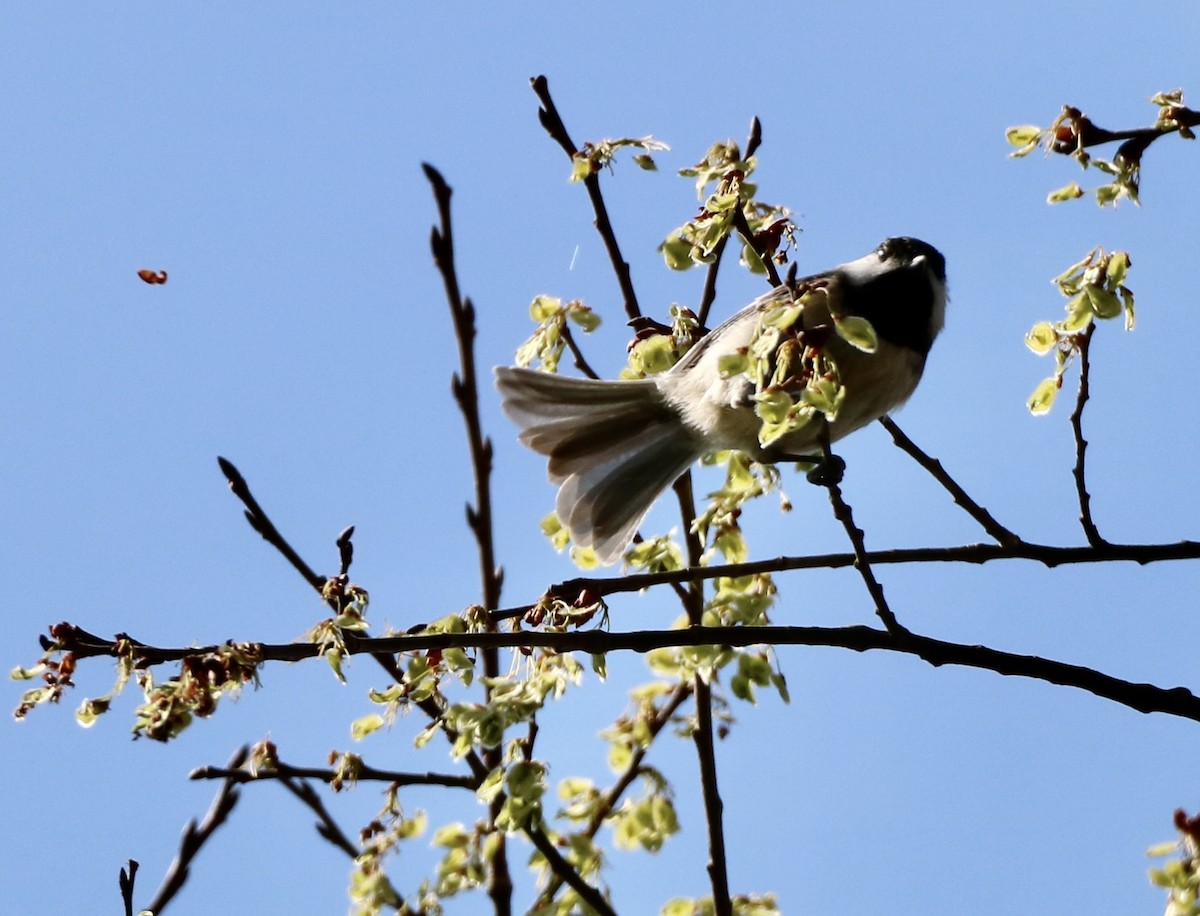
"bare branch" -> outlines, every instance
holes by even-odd
[[[317,592],[321,593],[326,583],[326,578],[317,574],[299,555],[284,538],[250,492],[246,481],[233,463],[222,457],[218,457],[218,463],[228,482],[231,491],[245,506],[245,517],[252,528],[281,553]]]
[[[750,227],[742,209],[738,206],[732,209],[732,218],[733,224],[746,242],[758,256],[765,269],[772,288],[779,287],[782,283],[771,255],[765,248]]]
[[[1095,124],[1077,108],[1065,105],[1063,114],[1065,123],[1051,140],[1050,149],[1054,152],[1066,155],[1074,155],[1079,148],[1086,148],[1123,140],[1116,155],[1130,162],[1139,162],[1145,151],[1152,143],[1161,137],[1178,132],[1185,127],[1190,128],[1200,126],[1200,112],[1181,105],[1170,106],[1171,118],[1169,123],[1161,120],[1155,127],[1119,130],[1108,130]]]
[[[477,376],[474,351],[475,311],[470,300],[462,297],[456,273],[450,201],[452,191],[439,172],[427,163],[423,168],[433,190],[439,213],[439,226],[431,230],[431,246],[435,263],[443,278],[460,353],[460,375],[454,375],[452,390],[466,424],[475,482],[475,506],[467,505],[467,519],[478,543],[483,606],[498,606],[504,571],[496,564],[490,486],[493,452],[491,441],[483,434],[479,408]],[[504,834],[499,834],[493,857],[488,892],[499,916],[511,913],[512,882],[508,867]],[[498,656],[493,648],[483,650],[486,697],[491,695],[491,680],[499,676]],[[481,754],[483,764],[489,771],[502,764],[499,748],[484,748]],[[501,792],[489,805],[491,823],[495,821],[506,801]]]
[[[319,835],[337,848],[344,852],[352,859],[356,858],[362,850],[355,845],[331,816],[320,797],[310,784],[303,780],[294,780],[288,777],[281,776],[279,782],[319,817],[315,829]]]
[[[233,779],[226,779],[218,792],[203,821],[198,826],[194,819],[185,826],[177,854],[155,897],[146,909],[159,916],[182,888],[189,876],[191,864],[205,843],[226,820],[240,797]],[[246,761],[250,749],[244,745],[236,751],[226,766],[235,771]]]
[[[899,638],[908,635],[909,631],[898,622],[887,601],[882,587],[874,575],[865,547],[864,532],[855,525],[851,508],[844,499],[839,482],[844,465],[841,459],[833,455],[830,448],[829,427],[827,422],[822,425],[821,442],[825,468],[817,481],[827,489],[834,516],[842,525],[853,547],[855,567],[859,572],[875,606],[875,612],[890,633]]]
[[[561,329],[561,336],[573,355],[575,366],[587,377],[595,379],[601,378],[590,365],[583,354],[576,341],[568,323],[564,322]]]
[[[890,434],[895,444],[913,458],[935,478],[951,495],[954,501],[958,505],[980,524],[983,529],[1001,545],[1011,546],[1022,543],[1020,537],[998,522],[988,511],[969,496],[966,492],[945,470],[940,461],[930,456],[916,445],[902,430],[891,417],[885,415],[878,420]]]
[[[130,859],[127,863],[128,870],[123,867],[119,874],[119,886],[124,906],[125,916],[133,916],[133,897],[136,874],[140,864],[136,860]]]
[[[503,575],[495,560],[490,483],[493,453],[491,441],[483,434],[479,408],[477,375],[474,352],[475,310],[470,300],[462,298],[456,273],[450,203],[451,189],[436,169],[426,163],[423,168],[433,189],[438,208],[440,227],[431,231],[431,247],[436,265],[443,278],[460,352],[460,375],[453,376],[453,392],[466,424],[476,486],[476,505],[467,507],[468,521],[478,543],[481,567],[482,601],[487,608],[498,604]]]

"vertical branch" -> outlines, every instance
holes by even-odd
[[[602,239],[616,275],[623,299],[625,312],[630,320],[640,317],[641,312],[632,282],[629,264],[624,260],[612,226],[600,188],[598,175],[593,170],[583,180],[596,217],[594,223]],[[546,77],[540,75],[530,80],[531,85],[541,104],[538,114],[541,125],[572,160],[582,154],[572,140],[559,114],[550,94]]]
[[[711,686],[698,672],[692,681],[698,719],[693,738],[697,750],[709,843],[709,861],[707,867],[713,892],[714,912],[717,916],[732,916],[732,911],[723,825],[723,804],[719,791],[716,765]],[[688,566],[694,568],[700,565],[703,546],[693,527],[695,508],[691,475],[689,471],[678,479],[674,487],[680,506],[688,554]],[[691,626],[701,626],[704,602],[703,582],[693,580],[686,591],[684,601]]]
[[[493,452],[491,441],[482,433],[474,352],[475,310],[470,300],[462,297],[456,274],[450,205],[451,189],[437,170],[427,163],[422,167],[432,187],[439,212],[439,225],[431,230],[431,248],[436,265],[443,278],[460,353],[460,372],[453,375],[452,390],[465,421],[475,480],[475,505],[466,506],[468,523],[475,535],[479,550],[482,602],[485,608],[498,608],[503,575],[495,560],[490,486]],[[504,832],[497,832],[497,846],[493,859],[488,891],[498,916],[506,916],[512,912],[512,881],[508,866]],[[491,693],[490,680],[499,676],[499,653],[494,647],[482,651],[485,680],[485,697],[490,700]],[[500,748],[484,748],[482,755],[484,764],[490,770],[502,764]],[[502,793],[490,804],[490,823],[494,824],[504,802]]]
[[[1076,460],[1073,472],[1080,510],[1080,522],[1089,544],[1094,547],[1106,546],[1107,542],[1100,534],[1092,516],[1090,502],[1091,498],[1086,485],[1086,464],[1085,457],[1088,444],[1082,433],[1082,417],[1085,406],[1090,396],[1089,374],[1090,370],[1089,347],[1097,325],[1093,322],[1079,339],[1078,350],[1080,357],[1080,376],[1078,393],[1074,410],[1070,417],[1076,448]]]
[[[467,505],[468,522],[478,541],[481,568],[482,600],[485,607],[498,607],[503,572],[495,563],[490,488],[493,452],[491,442],[482,432],[479,410],[477,377],[474,356],[475,310],[471,300],[462,298],[456,274],[450,207],[451,189],[436,169],[426,163],[423,168],[432,186],[439,211],[440,228],[435,227],[431,233],[431,247],[436,266],[443,277],[460,352],[461,370],[453,376],[452,389],[466,425],[476,485],[476,501],[474,506]]]

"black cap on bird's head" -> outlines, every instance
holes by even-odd
[[[882,340],[926,354],[943,325],[946,299],[946,273],[944,256],[933,246],[910,236],[884,239],[870,254],[840,266],[834,272],[842,281],[842,307],[846,312],[868,319]]]

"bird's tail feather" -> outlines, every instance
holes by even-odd
[[[504,399],[504,412],[523,429],[519,439],[549,459],[549,477],[559,488],[555,511],[578,545],[592,547],[601,563],[611,563],[620,557],[655,498],[699,457],[703,447],[682,423],[677,412],[664,401],[654,381],[601,381],[569,378],[525,369],[502,367],[497,370],[497,385]]]

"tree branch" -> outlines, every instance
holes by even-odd
[[[253,771],[234,765],[224,767],[204,766],[193,769],[187,778],[195,780],[224,779],[234,783],[247,783],[272,780],[313,780],[329,784],[342,777],[335,769],[298,767],[280,763],[269,768],[260,767]],[[355,770],[354,781],[380,781],[399,786],[426,785],[460,788],[475,791],[481,780],[471,777],[429,772],[421,773],[381,770],[364,764]]]
[[[356,858],[362,850],[355,845],[331,816],[320,797],[308,782],[303,780],[298,781],[286,776],[280,776],[279,780],[282,785],[304,804],[312,810],[318,819],[315,828],[318,834],[332,845],[344,852],[352,859]],[[194,772],[189,778],[197,778]]]
[[[640,317],[641,312],[632,282],[629,264],[623,259],[600,188],[598,173],[593,170],[583,179],[595,216],[595,226],[601,236],[615,273],[624,301],[624,310],[630,320]],[[550,94],[546,77],[539,75],[529,81],[540,102],[538,115],[541,125],[573,161],[582,154],[569,135]]]
[[[233,779],[226,779],[214,799],[202,822],[198,825],[194,818],[185,826],[177,854],[163,882],[153,900],[145,909],[159,916],[185,884],[189,876],[191,864],[205,843],[226,820],[240,797]],[[243,764],[250,751],[244,746],[236,750],[226,767],[235,770]]]
[[[852,545],[855,559],[854,563],[873,601],[875,612],[889,632],[898,638],[909,635],[909,631],[898,622],[887,601],[882,587],[874,575],[865,546],[864,532],[855,525],[851,509],[843,497],[838,479],[844,464],[841,459],[834,456],[830,448],[829,427],[827,422],[822,425],[821,443],[825,466],[837,464],[837,477],[831,476],[827,471],[820,483],[827,489],[834,516],[842,525]]]
[[[600,916],[616,916],[616,912],[596,887],[588,883],[568,861],[560,854],[555,846],[540,827],[531,825],[525,828],[526,835],[546,860],[553,873],[571,886],[585,903]]]
[[[455,265],[450,201],[452,190],[434,166],[423,164],[423,170],[432,187],[439,212],[439,226],[431,230],[431,247],[435,263],[443,278],[460,353],[460,373],[453,377],[453,393],[465,421],[475,480],[475,506],[467,505],[467,519],[478,543],[483,607],[498,606],[504,571],[496,564],[490,487],[493,453],[491,442],[482,432],[474,351],[475,311],[471,301],[461,295]],[[504,833],[497,833],[498,841],[492,858],[488,891],[499,916],[511,913],[513,887],[507,861]],[[499,676],[498,655],[493,648],[483,650],[484,696],[490,699],[493,680]],[[484,748],[480,754],[489,772],[502,764],[499,748]],[[505,802],[502,792],[489,805],[491,821],[493,825]],[[495,620],[488,623],[494,628]]]
[[[1082,415],[1090,394],[1089,376],[1090,372],[1089,348],[1097,325],[1092,321],[1085,333],[1078,338],[1078,351],[1080,355],[1080,368],[1078,392],[1075,407],[1070,417],[1076,449],[1076,460],[1073,471],[1080,511],[1080,522],[1089,544],[1095,547],[1101,547],[1107,544],[1095,524],[1091,510],[1091,498],[1086,485],[1086,472],[1085,457],[1088,444],[1082,432]]]
[[[709,859],[707,867],[713,892],[715,916],[733,916],[728,881],[727,861],[723,828],[723,803],[720,796],[716,768],[711,686],[698,671],[694,676],[692,686],[697,711],[696,726],[692,736],[697,751],[709,846]],[[679,477],[674,486],[680,507],[690,568],[701,566],[703,549],[698,533],[694,531],[695,507],[692,489],[692,476],[690,471]],[[685,597],[684,603],[692,628],[702,624],[704,601],[702,582],[692,581]]]
[[[655,738],[671,719],[682,704],[692,694],[692,685],[689,681],[677,685],[665,704],[658,711],[647,727],[650,740],[639,744],[633,751],[628,765],[623,773],[595,807],[584,832],[589,839],[593,839],[607,817],[615,808],[620,799],[641,773],[644,760]],[[548,905],[564,882],[556,876],[540,894],[534,908]]]
[[[281,534],[252,495],[244,478],[232,462],[218,456],[218,462],[232,492],[245,506],[244,515],[251,527],[288,560],[291,564],[318,593],[322,593],[328,579],[317,574],[299,555]]]
[[[935,666],[952,663],[1079,688],[1147,714],[1155,711],[1200,722],[1200,699],[1184,687],[1168,688],[1130,682],[1088,668],[1047,659],[1010,653],[984,646],[950,643],[909,632],[902,636],[864,626],[834,627],[694,627],[679,629],[614,632],[597,631],[553,632],[536,631],[422,634],[366,640],[354,651],[395,653],[450,648],[545,648],[560,652],[577,651],[598,654],[620,651],[647,652],[657,648],[702,645],[744,646],[759,645],[797,645],[838,647],[859,651],[878,649],[915,655]],[[292,662],[316,656],[320,648],[309,644],[261,645],[263,659]],[[206,651],[198,648],[165,649],[143,646],[136,653],[149,664]],[[91,642],[79,644],[90,655],[113,654],[94,636]],[[115,643],[109,642],[107,648],[115,651]]]
[[[940,461],[930,456],[918,447],[889,416],[884,415],[879,421],[892,437],[894,443],[913,458],[939,482],[951,495],[955,503],[965,510],[992,537],[1001,545],[1012,546],[1022,543],[1020,537],[1001,524],[984,508],[969,496],[965,491],[945,470]]]

